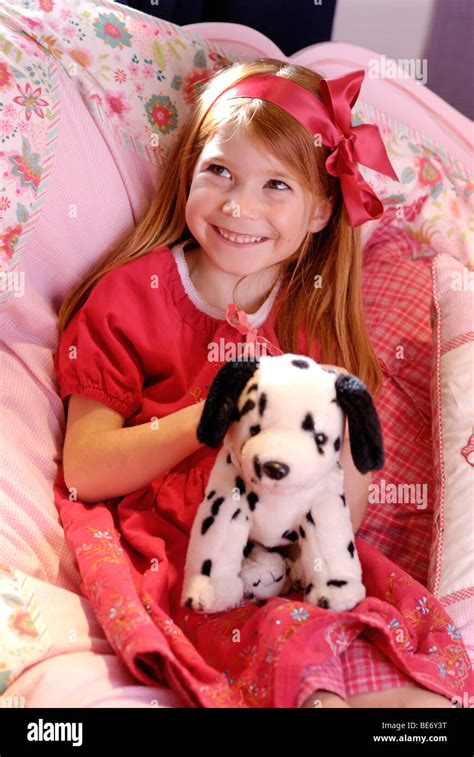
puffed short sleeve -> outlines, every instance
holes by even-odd
[[[70,321],[61,336],[54,361],[60,396],[64,402],[69,395],[88,397],[103,403],[127,418],[140,408],[142,403],[143,373],[140,359],[135,347],[134,333],[140,328],[141,313],[137,306],[137,299],[132,287],[126,287],[118,272],[112,271],[103,276],[93,288],[86,301]]]

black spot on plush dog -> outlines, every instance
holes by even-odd
[[[200,612],[219,612],[235,607],[245,598],[260,602],[288,590],[292,584],[304,591],[304,600],[325,610],[343,611],[351,609],[365,597],[361,567],[356,548],[343,487],[343,470],[339,462],[346,416],[354,465],[362,473],[382,468],[384,463],[383,439],[377,412],[365,384],[355,376],[326,370],[306,356],[286,354],[276,357],[264,356],[258,360],[230,361],[221,368],[211,385],[197,430],[198,441],[219,450],[207,484],[205,496],[193,523],[186,561],[181,601],[183,605]],[[281,551],[286,548],[300,550],[292,561]]]

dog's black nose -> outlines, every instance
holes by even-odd
[[[272,479],[281,479],[288,475],[289,471],[289,466],[283,463],[276,461],[270,461],[263,464],[263,471],[266,475]]]

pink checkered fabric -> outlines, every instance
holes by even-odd
[[[432,537],[434,494],[430,391],[432,340],[431,317],[431,257],[418,257],[411,239],[382,220],[364,248],[363,278],[364,301],[370,337],[383,370],[383,392],[376,404],[383,430],[386,462],[383,471],[373,471],[372,481],[382,493],[382,486],[419,484],[426,493],[426,501],[401,501],[400,496],[396,504],[370,501],[358,536],[377,548],[421,583],[426,586]],[[303,676],[296,706],[318,689],[332,691],[345,699],[350,695],[415,684],[361,634],[346,650],[323,665],[307,667]]]
[[[303,676],[295,707],[300,707],[307,698],[317,690],[326,690],[337,694],[346,701],[348,697],[358,694],[416,685],[413,681],[400,671],[396,666],[365,638],[362,633],[340,655],[332,658],[328,662],[318,666],[312,665],[307,667]]]
[[[369,503],[364,520],[358,534],[363,540],[375,546],[422,584],[426,585],[432,536],[434,493],[430,393],[432,338],[430,306],[432,293],[430,256],[417,259],[410,239],[402,232],[381,222],[364,249],[363,286],[364,300],[370,338],[383,370],[383,390],[381,398],[376,404],[383,430],[386,461],[383,471],[373,471],[372,480],[382,491],[382,483],[400,485],[420,484],[419,492],[426,491],[426,503],[401,501],[396,504]]]

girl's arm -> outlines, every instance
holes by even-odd
[[[73,489],[77,499],[87,504],[126,495],[143,487],[159,477],[202,445],[197,439],[196,430],[203,407],[202,402],[186,407],[159,420],[158,424],[148,423],[123,428],[124,418],[119,413],[92,399],[71,395],[69,402],[67,425],[63,454],[63,469],[65,483],[69,490]]]
[[[372,473],[362,474],[358,471],[353,462],[347,426],[347,419],[346,417],[345,428],[345,434],[343,444],[340,455],[340,462],[342,466],[344,475],[344,492],[350,511],[352,525],[354,534],[357,532],[363,520],[368,502],[368,494],[370,485],[372,480]]]

